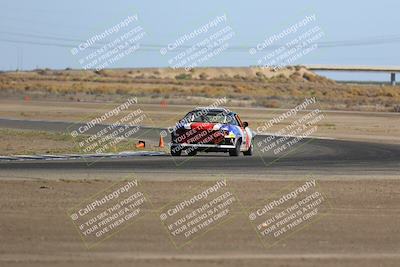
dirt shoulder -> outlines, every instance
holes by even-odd
[[[84,135],[73,138],[70,134],[64,133],[14,129],[0,128],[0,155],[4,156],[15,155],[26,155],[49,154],[75,154],[73,153],[81,154],[83,153],[82,148],[79,147],[78,143],[89,137]],[[130,139],[124,139],[114,145],[109,147],[102,152],[105,153],[115,153],[129,150],[130,151],[134,151],[138,150],[136,147],[136,140]]]
[[[176,200],[181,195],[200,185],[200,181],[180,181],[160,182],[144,181],[143,185],[153,205],[148,211],[148,215],[91,249],[85,248],[67,213],[68,209],[110,186],[114,181],[80,179],[76,181],[65,180],[51,181],[47,180],[29,181],[0,181],[1,224],[0,265],[5,266],[107,266],[111,264],[121,266],[152,266],[161,264],[165,266],[202,266],[206,264],[218,266],[258,266],[268,264],[268,266],[379,266],[396,266],[400,258],[399,244],[400,234],[398,221],[400,217],[398,206],[400,199],[400,182],[396,180],[362,180],[320,181],[319,186],[331,205],[329,209],[323,212],[325,216],[271,247],[265,249],[249,222],[248,216],[242,212],[238,212],[234,218],[212,230],[180,249],[175,248],[159,220],[159,210],[165,205]],[[229,186],[234,190],[244,207],[257,206],[265,197],[291,185],[288,181],[273,181],[248,180],[244,181],[229,181]]]

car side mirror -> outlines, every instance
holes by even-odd
[[[243,122],[244,129],[245,128],[249,126],[248,122]]]

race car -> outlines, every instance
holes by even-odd
[[[231,111],[225,108],[206,108],[199,107],[189,112],[170,130],[171,134],[171,142],[170,147],[172,156],[180,156],[182,151],[186,151],[187,155],[192,156],[196,155],[198,151],[205,152],[228,152],[230,156],[239,156],[241,151],[246,156],[251,156],[253,152],[253,141],[254,133],[248,126],[248,122],[242,122],[237,113]]]

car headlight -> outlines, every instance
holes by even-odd
[[[236,136],[233,132],[230,132],[224,136],[227,138],[235,138]]]
[[[220,130],[221,126],[221,124],[216,124],[213,126],[213,130],[216,131]]]

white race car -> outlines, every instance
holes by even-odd
[[[178,122],[171,132],[171,156],[180,156],[184,149],[188,155],[192,156],[196,155],[198,151],[207,152],[228,152],[230,156],[239,156],[241,151],[246,156],[251,156],[253,152],[253,141],[254,133],[248,126],[248,122],[242,122],[236,113],[224,108],[197,108],[186,114],[184,118]]]

